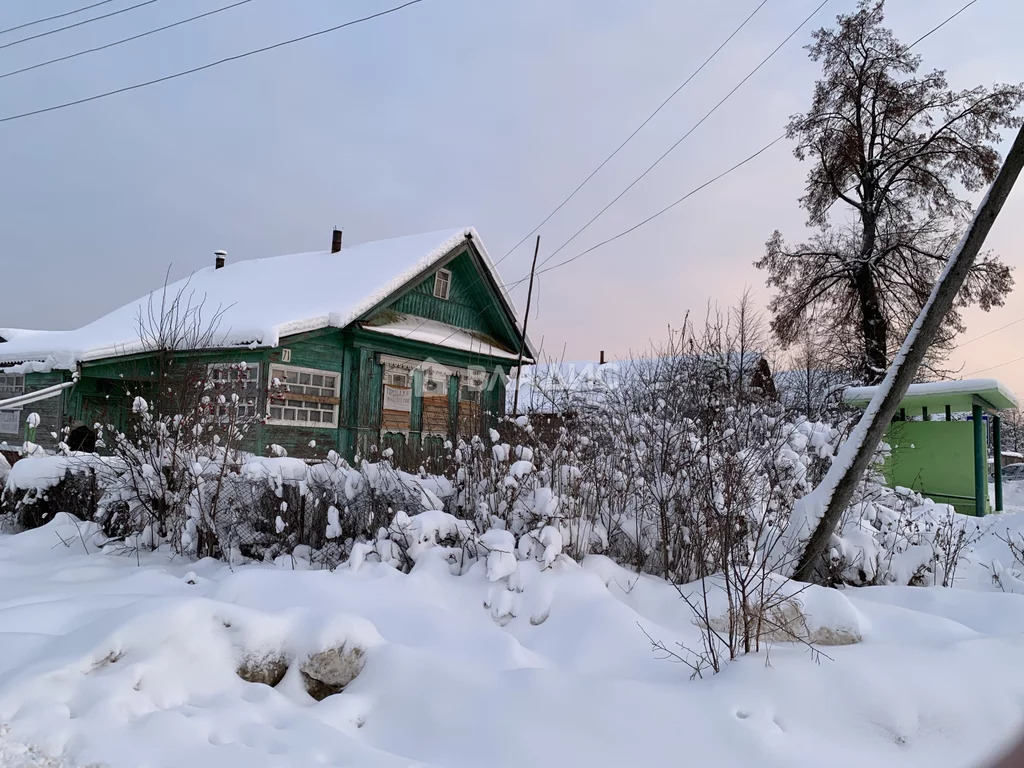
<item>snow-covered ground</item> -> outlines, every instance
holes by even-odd
[[[176,560],[162,554],[134,555],[88,552],[86,531],[64,516],[32,532],[0,536],[0,763],[4,768],[108,766],[240,767],[279,766],[608,766],[657,765],[857,767],[974,766],[1000,748],[1024,722],[1024,595],[1001,593],[991,583],[991,559],[1014,567],[1008,548],[994,533],[1024,531],[1024,514],[985,520],[991,531],[975,547],[958,589],[888,587],[813,592],[806,603],[812,620],[853,622],[865,636],[858,645],[821,647],[821,656],[785,643],[730,665],[719,675],[691,681],[688,670],[653,654],[647,634],[668,644],[698,642],[689,614],[673,588],[652,577],[638,577],[597,556],[577,565],[561,557],[547,572],[522,563],[512,589],[487,582],[483,568],[453,577],[442,559],[424,557],[409,576],[373,562],[329,572]],[[366,648],[364,670],[342,693],[316,702],[305,693],[294,667],[276,688],[245,682],[235,674],[240,658],[271,652],[299,656],[345,642]],[[502,627],[493,618],[495,604],[510,602],[514,618]]]

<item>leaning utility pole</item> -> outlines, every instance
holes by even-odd
[[[823,481],[810,493],[798,502],[781,545],[784,555],[797,558],[793,577],[802,581],[812,581],[824,575],[824,554],[830,539],[859,482],[921,363],[929,347],[933,342],[993,224],[1024,165],[1024,128],[1022,126],[999,172],[963,238],[951,255],[930,296],[861,419],[840,451]]]
[[[513,403],[513,416],[518,415],[518,403],[520,386],[522,382],[521,377],[523,360],[527,338],[526,333],[532,297],[533,286],[540,241],[540,235],[536,237],[535,251],[533,257],[529,282],[526,309],[523,321],[522,337],[520,343],[520,347],[517,366],[517,377]]]

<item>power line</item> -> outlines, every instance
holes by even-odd
[[[593,246],[571,258],[535,273],[538,277],[545,272],[551,271],[571,262],[602,246],[628,234],[661,215],[703,189],[707,187],[751,161],[785,138],[785,134],[779,136],[752,154],[687,193],[666,207],[630,228]],[[529,279],[528,275],[512,283],[498,286],[499,290],[507,296],[509,291]],[[457,328],[437,343],[442,344],[461,330]],[[425,324],[425,320],[404,335],[407,338]],[[483,311],[482,307],[474,317],[479,316]]]
[[[628,228],[584,250],[572,257],[544,269],[539,270],[537,274],[542,274],[573,262],[589,253],[622,237],[644,226],[648,223],[666,213],[692,196],[756,158],[785,138],[786,134],[782,134],[750,155],[714,177],[691,190],[681,197],[648,217]]]
[[[138,8],[157,2],[157,0],[145,0],[145,1],[119,10],[54,29],[16,40],[0,45],[0,49],[5,49],[26,42],[71,29],[137,9]]]
[[[31,26],[76,14],[107,3],[112,2],[112,0],[100,0],[100,2],[96,2],[92,4],[63,13],[48,17],[39,19],[21,24],[1,30],[0,34],[4,34]]]
[[[738,163],[697,187],[664,208],[629,228],[591,247],[569,259],[537,272],[537,275],[553,270],[577,260],[592,251],[618,239],[638,229],[684,201],[697,192],[703,189],[736,170],[766,151],[772,146],[785,138],[785,134],[777,137],[761,148]],[[967,4],[916,40],[908,49],[915,46],[924,39],[948,23],[978,0],[971,0]],[[516,281],[499,287],[506,295],[513,289],[527,280],[528,276]],[[993,367],[998,367],[1023,360],[1023,357]],[[826,3],[822,3],[811,15],[812,17]],[[555,254],[551,254],[542,264],[547,262]],[[979,373],[992,369],[986,368],[974,373]],[[442,343],[452,336],[454,332],[440,342]]]
[[[51,112],[94,101],[118,94],[143,88],[206,70],[228,62],[234,61],[320,36],[351,26],[391,14],[424,1],[422,0],[409,0],[403,4],[360,18],[308,34],[221,59],[196,67],[151,80],[52,106],[0,118],[0,124],[40,114]]]
[[[160,27],[153,29],[100,46],[87,49],[32,65],[0,74],[1,79],[81,56],[110,48],[179,26],[228,10],[252,1],[253,0],[239,0],[237,2]]]
[[[623,142],[615,149],[553,210],[545,218],[492,265],[495,267],[506,259],[555,215],[662,110],[680,92],[708,65],[747,24],[768,1],[762,0],[754,9],[703,62],[699,67],[695,70],[661,102],[659,106],[641,122]],[[509,288],[513,288],[525,280],[521,280],[508,286],[498,286],[507,297]],[[427,322],[425,320],[406,334],[407,337],[421,328]]]
[[[591,247],[569,259],[537,272],[537,275],[553,270],[577,260],[587,254],[636,230],[670,210],[701,190],[712,184],[751,161],[784,138],[786,134],[782,134],[755,152],[711,179],[695,188],[664,208],[629,228]],[[978,0],[972,0],[968,4],[921,37],[912,44],[911,48],[929,35],[939,29]],[[499,289],[508,296],[508,292],[527,280],[528,276],[508,284],[499,285]],[[447,341],[455,332],[453,332],[440,342]],[[416,327],[410,334],[423,325]],[[550,255],[544,263],[551,259]],[[822,7],[823,3],[814,13]],[[478,311],[477,316],[482,312]]]
[[[1021,361],[1024,361],[1024,356],[1022,356],[1017,358],[981,369],[977,370],[965,375],[967,377],[992,370]]]
[[[541,265],[545,264],[566,247],[588,228],[631,189],[644,178],[701,125],[708,119],[755,74],[830,1],[823,0],[820,4],[795,28],[735,86],[652,164],[559,247],[545,258]]]
[[[704,69],[749,22],[769,0],[763,0],[754,9],[704,61],[699,67],[695,70],[661,102],[659,106],[609,155],[564,199],[551,212],[494,264],[500,263],[531,237],[555,215],[609,162],[679,93]]]
[[[1010,327],[1024,321],[1024,317],[1017,319],[997,328],[959,344],[951,349],[955,350]]]
[[[971,6],[975,4],[978,0],[970,0],[957,11],[927,32],[916,40],[908,47],[908,51],[914,47],[932,34],[940,29],[965,11]]]

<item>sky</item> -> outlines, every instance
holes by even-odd
[[[69,328],[83,324],[173,278],[212,264],[214,250],[226,249],[230,261],[329,248],[332,227],[343,227],[346,244],[464,225],[476,226],[507,284],[528,275],[533,240],[511,251],[723,41],[760,0],[426,0],[393,15],[185,77],[78,106],[0,124],[0,327]],[[647,225],[537,279],[529,332],[549,356],[576,359],[617,358],[644,349],[712,302],[727,306],[748,289],[762,307],[771,296],[754,264],[775,228],[794,241],[803,235],[804,216],[797,203],[808,171],[785,141]],[[104,51],[0,80],[0,118],[144,81],[340,23],[396,5],[388,0],[252,0],[236,9]],[[558,262],[632,226],[781,135],[788,116],[806,109],[818,71],[804,51],[810,32],[853,8],[856,0],[829,0],[805,27],[649,174],[552,259]],[[696,123],[816,8],[820,0],[769,0],[738,36],[541,230],[540,259],[547,258]],[[926,68],[944,68],[954,88],[1024,79],[1024,51],[1018,43],[1024,8],[1017,0],[981,0],[918,46]],[[1016,269],[1020,286],[1000,309],[967,312],[968,330],[952,361],[964,373],[999,377],[1024,396],[1024,322],[973,340],[1024,316],[1024,182],[1011,195],[986,244]],[[15,39],[139,2],[118,0],[90,12],[0,36],[0,74],[230,4],[231,0],[160,0],[108,19],[12,46]],[[964,4],[964,0],[888,0],[887,21],[906,42],[918,38]],[[0,29],[86,4],[85,0],[11,0],[0,11]],[[511,292],[521,310],[526,302],[525,282]],[[295,273],[292,291],[318,276]]]

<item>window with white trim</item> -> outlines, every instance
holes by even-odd
[[[459,401],[479,403],[481,398],[481,394],[486,384],[487,378],[487,374],[485,370],[475,369],[471,369],[460,373],[459,378]]]
[[[423,372],[423,382],[421,395],[425,397],[438,396],[448,396],[448,383],[449,373],[448,369],[441,369],[430,367],[422,368]]]
[[[435,275],[433,294],[436,298],[447,300],[449,297],[452,278],[451,271],[444,269],[438,269]]]
[[[245,421],[257,418],[257,407],[260,391],[260,369],[258,365],[250,365],[243,363],[220,363],[208,365],[206,396],[210,399],[212,414],[222,423]]]
[[[288,426],[336,427],[338,423],[340,375],[335,372],[317,369],[272,364],[270,368],[270,378],[281,391],[274,391],[268,399],[268,424]]]
[[[24,375],[20,374],[0,373],[0,399],[4,399],[25,394],[25,388]],[[22,408],[0,411],[0,435],[19,435],[21,424]]]
[[[25,392],[24,374],[0,373],[0,399],[4,399],[26,393]]]

